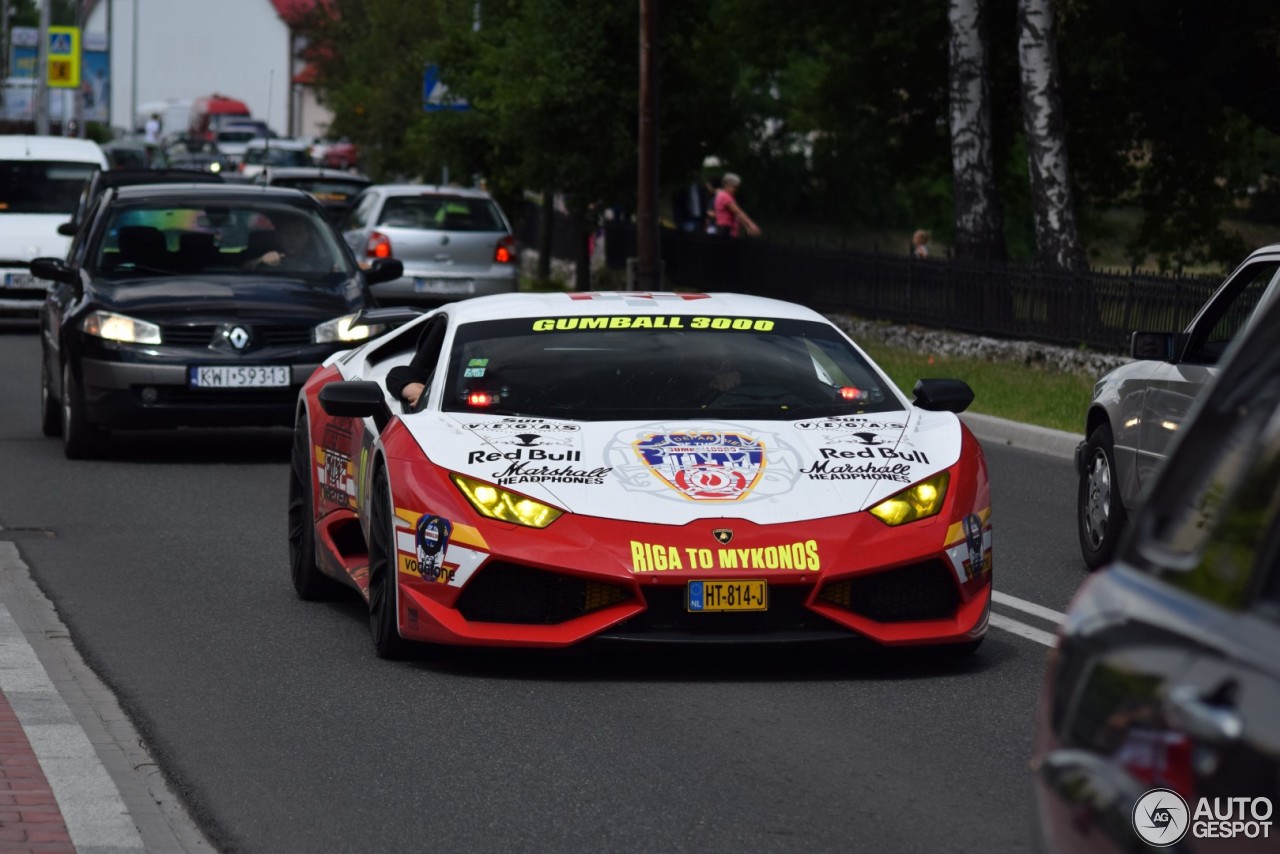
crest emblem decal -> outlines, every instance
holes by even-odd
[[[731,541],[733,537],[733,531],[730,529],[722,529],[713,529],[712,533],[717,542],[723,545],[728,545]]]
[[[746,497],[759,480],[765,466],[764,447],[761,442],[744,434],[733,432],[690,432],[650,434],[634,443],[635,450],[651,471],[667,485],[690,500],[735,501]]]

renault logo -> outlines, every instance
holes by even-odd
[[[226,333],[226,335],[232,346],[239,350],[243,350],[248,345],[250,338],[249,332],[244,327],[236,326]]]
[[[722,545],[727,545],[733,539],[733,531],[730,529],[714,529],[712,533],[716,540]]]

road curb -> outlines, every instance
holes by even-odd
[[[1082,434],[1025,424],[978,413],[962,413],[960,418],[983,444],[998,444],[1041,453],[1061,459],[1073,460],[1076,447],[1084,438]]]
[[[66,722],[83,732],[69,739],[87,739],[83,747],[97,757],[97,772],[79,756],[79,764],[65,769],[66,757],[45,751],[65,783],[59,802],[78,850],[144,851],[165,854],[208,854],[216,850],[206,839],[161,775],[159,767],[108,687],[98,677],[79,654],[54,607],[34,581],[14,542],[4,539],[9,532],[0,527],[0,608],[11,614],[12,632],[35,656],[24,677],[47,685],[46,701],[64,710]],[[121,836],[136,832],[133,845],[114,838],[105,845],[92,837],[76,839],[77,822],[91,834],[103,834],[103,805],[113,803],[124,809],[132,825]],[[85,778],[106,771],[96,789],[86,789]]]

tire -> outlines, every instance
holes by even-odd
[[[61,429],[65,457],[69,459],[89,459],[100,455],[108,434],[89,420],[84,410],[84,402],[69,363],[63,365],[62,374]]]
[[[381,465],[375,473],[372,483],[369,547],[369,582],[368,587],[371,635],[376,654],[381,658],[394,660],[405,656],[412,645],[400,636],[398,622],[398,586],[396,562],[395,537],[392,519],[389,484],[385,467]]]
[[[62,435],[62,412],[58,399],[53,395],[48,370],[47,361],[42,347],[41,362],[41,430],[43,435],[47,437],[58,437]]]
[[[336,584],[319,570],[316,556],[314,506],[313,494],[314,468],[311,462],[310,441],[307,416],[299,416],[294,432],[291,457],[288,499],[288,533],[291,582],[298,598],[307,601],[321,600],[330,597],[335,592]]]
[[[1078,491],[1078,531],[1082,555],[1090,570],[1099,568],[1112,560],[1119,540],[1127,524],[1127,514],[1121,499],[1115,463],[1112,432],[1109,424],[1102,424],[1093,430],[1087,440],[1082,458],[1083,464]]]

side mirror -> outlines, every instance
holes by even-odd
[[[1173,361],[1176,356],[1179,342],[1181,337],[1180,333],[1156,332],[1135,332],[1131,335],[1130,352],[1132,358],[1139,360]]]
[[[321,406],[328,415],[335,417],[373,417],[384,411],[386,407],[383,389],[378,383],[366,381],[340,381],[330,383],[321,388],[318,396]]]
[[[57,228],[57,233],[63,236],[75,237],[77,231],[77,224],[73,221],[60,224]]]
[[[30,266],[31,273],[39,278],[74,285],[78,280],[74,271],[66,266],[65,262],[57,258],[45,257],[32,260]]]
[[[391,281],[400,278],[404,275],[403,264],[400,260],[392,258],[375,259],[364,273],[366,283],[370,285]]]
[[[966,382],[956,379],[919,379],[915,385],[913,391],[914,403],[917,407],[929,411],[949,411],[955,413],[962,413],[974,401],[974,392]]]
[[[399,326],[417,319],[426,313],[425,309],[410,306],[367,307],[358,313],[353,325],[372,325]]]

